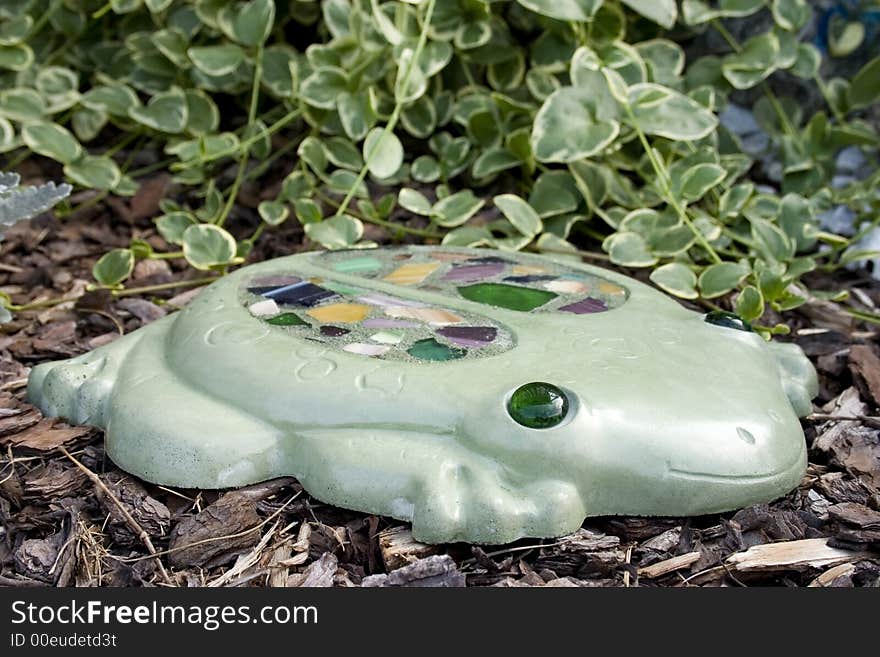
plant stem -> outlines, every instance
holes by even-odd
[[[175,251],[177,252],[157,253],[152,253],[148,259],[154,259],[158,260],[165,259],[177,259],[185,257],[183,251]]]
[[[122,297],[157,292],[185,287],[194,287],[208,284],[219,279],[218,275],[197,279],[179,281],[168,283],[112,291],[113,297]]]
[[[171,166],[172,170],[178,171],[205,164],[226,157],[231,156],[245,152],[254,144],[260,140],[275,133],[287,125],[295,119],[301,114],[301,110],[297,107],[279,119],[274,123],[243,141],[239,143],[238,147],[225,150],[197,159],[180,162]],[[249,119],[249,125],[253,123],[253,120]]]
[[[761,88],[774,110],[780,120],[780,124],[785,132],[791,137],[796,137],[796,131],[781,105],[777,97],[766,81],[761,82]],[[740,53],[742,49],[741,45],[727,29],[721,20],[717,19],[712,19],[710,23],[712,26],[736,53]]]
[[[223,226],[236,201],[239,190],[244,178],[246,168],[249,157],[249,150],[245,147],[241,152],[238,170],[226,204],[215,222],[217,226]],[[263,47],[261,43],[257,48],[255,59],[255,66],[248,118],[248,127],[255,124],[262,73],[262,63]]]
[[[671,184],[671,178],[663,162],[658,160],[644,132],[639,125],[630,105],[626,102],[624,106],[630,120],[647,155],[661,186],[661,190],[666,197],[667,202],[673,207],[679,217],[694,235],[697,241],[707,253],[712,261],[717,264],[723,261],[703,234],[693,223],[682,206],[672,193]]]
[[[365,153],[365,161],[356,179],[348,191],[334,216],[340,216],[344,214],[353,197],[367,175],[368,169],[368,163],[388,134],[393,132],[403,107],[401,99],[396,99],[395,106],[379,138],[375,142],[369,152]],[[402,89],[406,90],[413,71],[418,64],[418,60],[426,44],[428,31],[435,6],[436,0],[428,0],[426,14],[415,50],[403,78]]]

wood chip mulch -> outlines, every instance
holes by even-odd
[[[309,497],[293,479],[280,479],[233,491],[174,490],[145,483],[119,470],[104,454],[101,432],[46,418],[26,402],[24,386],[30,367],[42,361],[73,356],[107,343],[186,304],[199,289],[178,288],[165,293],[115,298],[107,292],[85,294],[79,301],[18,314],[12,322],[0,326],[0,586],[505,586],[816,586],[849,587],[876,586],[880,580],[880,362],[876,327],[856,322],[836,306],[818,300],[784,318],[794,327],[793,336],[818,368],[822,387],[812,415],[803,421],[809,448],[809,469],[799,488],[780,500],[719,515],[688,518],[589,518],[576,534],[553,540],[525,539],[506,546],[426,545],[414,541],[406,523],[327,506]],[[131,237],[147,240],[158,250],[166,248],[150,227],[165,187],[156,182],[132,200],[100,205],[61,222],[46,215],[8,231],[0,247],[0,289],[19,303],[80,295],[89,282],[92,263],[110,247],[127,245]],[[812,281],[817,287],[849,289],[860,306],[875,313],[880,301],[880,284],[864,273],[846,272]],[[139,261],[129,286],[152,286],[200,276],[177,260]],[[264,237],[249,260],[256,261],[303,249],[301,232],[293,226]],[[387,241],[379,232],[369,238]]]

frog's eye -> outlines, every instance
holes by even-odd
[[[735,329],[748,332],[752,332],[753,330],[750,324],[735,313],[719,310],[715,310],[706,314],[705,321],[708,323],[727,328]]]
[[[518,423],[531,429],[542,429],[551,428],[561,423],[568,416],[569,406],[569,401],[565,393],[559,388],[551,384],[542,382],[532,382],[523,385],[515,390],[508,401],[507,408],[509,415]]]

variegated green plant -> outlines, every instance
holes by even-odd
[[[123,287],[137,258],[182,257],[198,269],[222,271],[243,261],[263,230],[296,219],[310,239],[328,248],[364,247],[364,221],[386,227],[395,239],[408,233],[429,241],[577,255],[597,240],[613,264],[650,268],[654,284],[681,298],[711,300],[738,290],[735,307],[747,319],[796,307],[812,296],[800,277],[819,266],[832,268],[870,254],[854,250],[847,239],[820,230],[815,216],[838,203],[851,206],[865,230],[877,222],[877,190],[863,181],[832,188],[834,157],[842,147],[855,145],[875,156],[879,135],[861,115],[880,98],[880,60],[871,61],[852,81],[820,77],[821,52],[799,38],[812,13],[806,0],[323,0],[228,2],[224,0],[11,0],[0,7],[0,148],[16,160],[33,152],[59,161],[71,183],[122,195],[134,193],[141,175],[164,166],[191,193],[164,200],[156,225],[171,250],[156,254],[144,241],[108,253],[94,269],[100,285]],[[752,89],[761,94],[753,112],[771,139],[766,158],[778,160],[783,174],[774,188],[752,178],[754,159],[716,118],[732,92]],[[224,227],[243,181],[263,177],[269,163],[290,153],[290,170],[277,196],[259,204],[261,223],[252,234],[234,236]],[[775,94],[772,82],[785,74],[821,90],[828,107],[806,118],[795,100]],[[727,39],[729,51],[688,61],[675,40],[709,30]],[[762,11],[772,18],[772,29],[738,44],[724,24]],[[169,159],[133,172],[120,154],[148,148]],[[422,228],[398,222],[397,208],[425,217]],[[224,190],[215,181],[233,164],[235,177]]]

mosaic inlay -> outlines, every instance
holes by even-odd
[[[550,312],[580,315],[600,313],[617,307],[626,300],[627,290],[607,280],[557,263],[539,265],[517,262],[516,256],[480,255],[452,250],[385,249],[367,253],[356,251],[323,253],[315,258],[334,274],[313,278],[296,271],[256,277],[244,283],[243,302],[252,316],[272,326],[284,327],[303,338],[324,343],[348,353],[386,360],[441,362],[503,353],[515,345],[515,336],[496,321],[472,312],[355,285],[336,277],[345,276],[399,286],[403,290],[431,292],[450,298],[523,313]]]
[[[694,312],[645,284],[590,265],[529,254],[459,248],[409,246],[400,248],[299,254],[242,268],[205,288],[184,308],[86,354],[65,361],[36,365],[29,376],[28,397],[45,414],[106,430],[105,454],[120,468],[156,484],[185,488],[233,488],[280,476],[294,476],[311,495],[325,503],[412,522],[413,538],[425,542],[466,541],[496,545],[523,537],[548,538],[576,532],[585,516],[632,515],[690,516],[712,514],[771,500],[799,485],[806,467],[806,443],[797,415],[810,414],[818,383],[812,365],[795,343],[766,342],[735,314]]]

